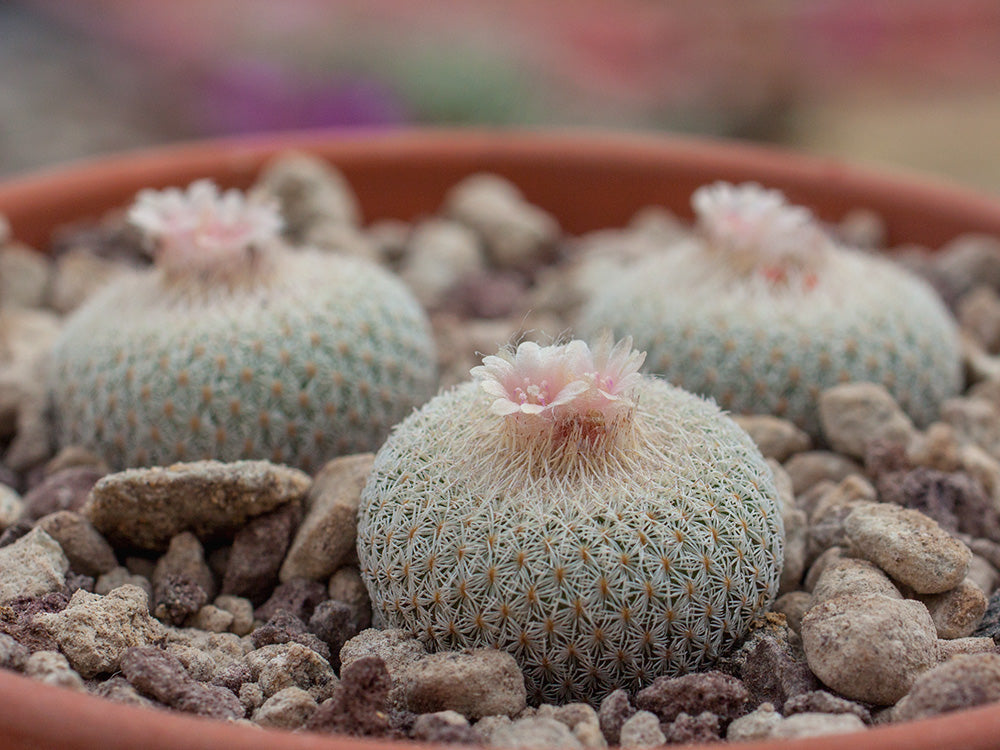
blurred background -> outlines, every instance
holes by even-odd
[[[483,0],[474,3],[445,0],[0,0],[0,177],[89,155],[210,136],[301,128],[384,128],[415,124],[518,126],[577,126],[705,134],[769,143],[864,164],[929,173],[1000,194],[1000,1],[991,0]]]

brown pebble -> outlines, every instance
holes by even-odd
[[[750,694],[743,682],[736,678],[718,671],[700,672],[673,678],[660,676],[650,685],[637,693],[635,703],[638,709],[652,712],[657,715],[662,723],[670,723],[682,712],[694,715],[707,711],[719,717],[722,722],[727,723],[744,712]]]

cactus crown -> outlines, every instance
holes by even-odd
[[[542,347],[531,341],[522,342],[514,351],[507,349],[483,358],[483,364],[470,370],[484,392],[494,398],[490,411],[501,420],[495,433],[499,443],[497,449],[523,462],[528,473],[581,469],[611,458],[623,459],[632,435],[635,386],[642,380],[639,371],[646,353],[633,351],[631,336],[615,343],[609,334],[600,339],[593,350],[582,340]]]
[[[768,190],[756,183],[733,184],[718,182],[700,188],[692,195],[692,204],[697,220],[697,230],[709,251],[726,261],[725,265],[741,276],[760,276],[774,283],[788,283],[790,273],[814,273],[823,259],[830,242],[807,208],[788,204],[783,194],[776,190]]]
[[[143,232],[152,245],[156,264],[168,280],[201,280],[213,283],[220,282],[232,285],[257,279],[262,268],[268,265],[268,248],[277,242],[283,224],[276,203],[246,197],[234,188],[223,192],[210,180],[198,180],[189,185],[186,191],[171,187],[161,191],[149,189],[140,192],[128,214],[129,221]]]

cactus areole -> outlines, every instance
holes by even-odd
[[[528,342],[484,359],[473,380],[440,394],[397,426],[378,454],[359,509],[358,553],[373,605],[386,625],[414,632],[431,648],[496,647],[512,653],[521,665],[533,700],[583,700],[594,704],[614,688],[637,689],[660,675],[674,675],[709,666],[739,640],[776,594],[783,557],[783,530],[771,471],[750,438],[713,404],[638,371],[643,359],[627,339],[614,344],[606,337],[591,350],[582,340],[544,347]]]
[[[377,449],[392,425],[432,395],[436,385],[436,360],[427,318],[401,282],[373,263],[304,248],[292,250],[280,241],[281,218],[274,205],[248,199],[234,189],[221,194],[211,182],[198,181],[185,190],[142,191],[130,211],[129,220],[144,233],[155,259],[154,268],[111,283],[73,313],[53,351],[50,391],[57,444],[85,446],[101,454],[114,469],[201,459],[266,459],[311,470],[336,455]]]

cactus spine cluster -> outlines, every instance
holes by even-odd
[[[919,426],[934,420],[943,401],[957,394],[962,383],[957,329],[949,313],[929,285],[891,262],[835,245],[805,208],[788,205],[781,193],[752,184],[736,186],[721,183],[699,189],[692,199],[698,222],[693,237],[646,258],[611,279],[583,306],[579,329],[581,335],[594,337],[603,329],[634,336],[637,346],[647,349],[649,370],[688,390],[711,397],[732,412],[774,414],[791,420],[816,437],[819,433],[816,399],[822,390],[846,381],[881,382]]]
[[[384,624],[413,632],[434,649],[493,646],[513,654],[521,665],[533,700],[596,702],[614,688],[636,689],[658,676],[677,674],[709,665],[734,643],[775,596],[783,558],[783,531],[771,471],[749,437],[711,403],[637,371],[642,361],[627,339],[614,346],[606,338],[592,351],[581,340],[542,348],[527,341],[472,370],[477,379],[440,394],[398,425],[378,453],[359,508],[358,555],[372,601]]]
[[[290,250],[279,242],[281,219],[274,206],[247,200],[234,190],[221,194],[213,184],[200,180],[186,190],[143,191],[131,210],[130,218],[153,242],[156,262],[151,270],[113,283],[86,303],[68,322],[52,356],[51,400],[58,444],[84,445],[100,453],[113,468],[211,458],[222,460],[262,458],[313,470],[334,455],[376,449],[394,423],[434,394],[436,379],[435,355],[426,317],[404,286],[389,273],[368,262],[309,250]]]

